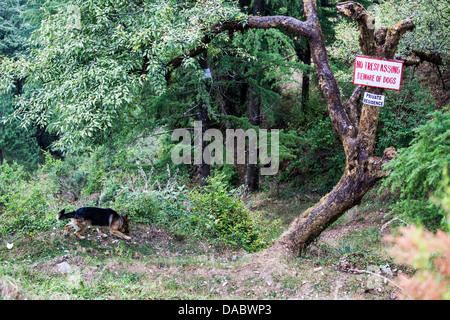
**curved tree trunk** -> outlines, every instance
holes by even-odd
[[[342,103],[338,86],[330,67],[316,9],[316,2],[312,0],[304,0],[307,22],[296,30],[307,37],[311,50],[311,55],[319,82],[319,87],[326,101],[329,114],[335,129],[343,144],[346,157],[346,163],[344,173],[337,185],[315,205],[305,211],[291,223],[290,227],[275,244],[274,248],[285,247],[290,253],[299,254],[331,224],[349,209],[360,202],[364,194],[385,174],[382,170],[382,164],[387,162],[396,155],[395,149],[391,147],[385,150],[383,158],[373,157],[374,143],[380,108],[363,104],[358,118],[357,106],[363,91],[363,87],[357,87],[347,103]],[[401,35],[407,31],[413,29],[414,25],[410,19],[404,20],[389,28],[383,28],[375,34],[374,25],[374,20],[361,4],[349,1],[337,5],[337,11],[357,20],[360,33],[359,42],[363,55],[386,59],[393,59]],[[280,23],[283,28],[289,25],[295,28],[298,23],[292,23],[288,20]],[[369,88],[368,92],[380,94],[385,90],[378,88]]]
[[[355,161],[352,161],[347,164],[343,175],[340,180],[331,192],[322,197],[319,202],[305,211],[297,218],[293,221],[288,229],[277,242],[288,249],[292,253],[299,254],[329,226],[349,209],[360,203],[361,199],[384,174],[381,170],[382,164],[387,162],[394,157],[396,153],[394,148],[387,148],[383,158],[373,157],[366,159],[363,154],[357,154]],[[365,159],[361,164],[361,159]]]
[[[332,223],[349,209],[359,203],[364,194],[381,178],[386,174],[382,169],[382,164],[387,162],[396,155],[394,147],[385,149],[383,158],[373,156],[376,130],[380,108],[364,104],[358,113],[359,100],[365,88],[360,86],[356,87],[351,97],[343,104],[338,85],[329,64],[316,6],[316,0],[303,0],[306,21],[301,21],[292,17],[282,16],[254,16],[249,18],[245,27],[237,21],[220,23],[212,27],[207,36],[202,40],[206,44],[211,42],[214,36],[224,31],[237,30],[243,31],[249,28],[281,28],[292,34],[305,37],[308,41],[320,90],[326,102],[329,115],[333,125],[344,147],[346,161],[344,173],[337,185],[315,205],[305,211],[296,219],[292,222],[289,228],[271,248],[282,251],[286,248],[290,253],[299,254]],[[359,44],[363,55],[383,59],[393,59],[401,36],[406,32],[415,28],[411,19],[403,20],[388,28],[383,27],[375,32],[374,25],[374,19],[361,4],[352,1],[348,1],[337,4],[337,11],[357,21],[359,32]],[[179,57],[168,63],[168,72],[165,78],[170,79],[171,70],[180,65],[183,58]],[[205,45],[190,51],[187,55],[193,57],[205,50]],[[368,93],[381,94],[385,90],[378,88],[367,88]]]

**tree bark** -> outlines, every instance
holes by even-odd
[[[260,126],[260,98],[256,95],[254,87],[250,87],[248,98],[248,119],[250,124],[254,126]],[[250,150],[247,150],[247,158],[246,179],[246,183],[250,192],[253,192],[259,190],[259,169],[257,164],[250,163]],[[253,6],[252,11],[253,15],[264,15],[264,0],[253,0]]]
[[[211,165],[205,161],[204,152],[207,146],[206,142],[203,138],[206,132],[210,127],[210,121],[208,113],[208,107],[205,101],[202,96],[199,106],[199,119],[202,125],[201,132],[202,137],[201,141],[201,150],[202,158],[200,165],[199,164],[200,185],[202,187],[208,184],[207,179],[210,175],[211,169]],[[208,64],[207,60],[206,55],[199,60],[200,67],[204,70],[208,69]],[[210,79],[205,77],[206,85],[209,92],[210,86]]]
[[[343,145],[346,158],[345,169],[343,175],[337,185],[315,205],[305,211],[296,219],[292,222],[289,228],[272,247],[276,250],[299,254],[331,224],[349,209],[360,202],[362,197],[377,181],[385,176],[386,172],[382,170],[382,165],[392,159],[396,154],[394,147],[385,149],[383,158],[373,156],[376,130],[380,108],[363,104],[359,116],[357,111],[357,107],[364,88],[360,86],[356,87],[351,97],[343,104],[338,85],[329,64],[316,6],[316,0],[303,0],[306,20],[302,21],[291,17],[281,16],[249,17],[245,28],[235,22],[221,23],[213,26],[209,36],[228,30],[244,30],[248,28],[282,28],[291,34],[303,36],[308,40],[311,52],[311,56],[317,76],[319,88],[327,104],[327,109],[333,125]],[[351,1],[339,3],[336,7],[338,12],[357,21],[359,32],[359,43],[363,55],[384,59],[393,59],[401,36],[406,32],[415,29],[412,19],[403,20],[388,28],[383,27],[375,32],[374,25],[374,19],[361,4]],[[368,88],[368,92],[380,94],[385,90],[378,88]],[[197,49],[193,49],[188,55],[195,54]]]
[[[346,103],[342,104],[334,77],[329,70],[329,65],[325,53],[325,44],[318,34],[310,42],[313,60],[319,79],[319,86],[327,102],[328,110],[334,126],[343,144],[346,157],[346,161],[344,173],[337,185],[315,205],[304,212],[296,219],[292,223],[289,228],[277,242],[275,246],[287,248],[291,253],[299,254],[330,225],[349,209],[360,202],[365,193],[380,179],[386,174],[382,169],[382,164],[387,162],[396,155],[395,148],[387,148],[382,159],[373,156],[376,129],[380,108],[363,104],[359,122],[355,109],[362,91],[361,87],[357,87],[353,95]],[[401,35],[415,27],[410,19],[400,22],[388,29],[385,36],[381,35],[376,39],[373,26],[374,20],[361,4],[349,1],[337,5],[337,11],[357,20],[360,33],[359,41],[362,53],[365,55],[379,58],[390,59],[394,56]],[[314,1],[304,1],[308,21],[318,22]],[[369,88],[368,92],[380,94],[385,90],[378,88]],[[320,30],[320,26],[316,24],[315,30]]]
[[[199,105],[199,120],[200,120],[202,124],[202,128],[201,132],[202,136],[203,137],[205,133],[209,128],[210,127],[209,123],[208,110],[206,103],[202,100]],[[202,156],[202,161],[200,165],[199,164],[200,186],[202,187],[206,185],[207,185],[207,179],[210,175],[211,168],[210,164],[206,163],[204,157],[205,156]],[[202,139],[201,151],[203,155],[205,149],[207,145],[207,143]]]
[[[248,118],[251,125],[260,127],[260,102],[259,98],[255,93],[254,87],[250,87],[249,93],[248,108]],[[246,183],[250,192],[253,192],[259,190],[259,169],[257,164],[250,164],[250,152],[248,149],[247,154],[247,162],[246,179]]]

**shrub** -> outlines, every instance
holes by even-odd
[[[174,231],[178,230],[180,222],[180,218],[186,210],[184,203],[184,197],[186,196],[187,192],[183,186],[173,186],[173,188],[161,190],[143,190],[119,192],[114,203],[114,207],[119,208],[121,211],[129,213],[132,217],[133,221],[144,223],[150,223],[158,225]]]
[[[393,241],[396,245],[390,250],[390,254],[394,256],[397,262],[410,265],[417,270],[416,274],[412,277],[400,276],[399,285],[406,291],[400,296],[405,299],[446,300],[450,300],[450,236],[443,231],[439,230],[434,234],[419,227],[402,227],[400,230],[403,235],[395,237],[387,237],[387,240]]]
[[[37,230],[47,230],[56,225],[56,221],[55,217],[56,211],[56,203],[53,195],[54,189],[51,183],[44,179],[32,179],[29,181],[20,181],[15,188],[13,192],[2,196],[3,199],[8,199],[4,203],[4,208],[3,212],[0,216],[0,233],[26,233],[33,232]]]
[[[443,231],[439,230],[434,234],[423,229],[420,225],[419,227],[404,227],[400,229],[401,235],[396,237],[390,236],[386,237],[387,240],[395,243],[395,246],[390,250],[390,254],[398,261],[410,265],[417,270],[416,274],[412,277],[401,276],[399,282],[404,291],[401,297],[407,299],[446,300],[450,300],[450,234]],[[447,166],[445,166],[441,183],[439,188],[432,200],[436,205],[443,209],[446,214],[445,218],[447,226],[450,226],[450,181]]]
[[[83,161],[76,157],[68,157],[63,161],[59,159],[55,159],[49,152],[44,152],[45,156],[45,162],[40,171],[44,176],[40,177],[43,179],[46,177],[55,187],[55,193],[61,197],[66,198],[71,201],[79,197],[83,188],[86,184],[88,177],[88,172],[83,170],[78,169],[79,163]]]
[[[26,173],[22,165],[18,165],[15,161],[10,165],[6,160],[0,167],[0,210],[8,201],[10,196],[15,193],[15,192],[18,187],[20,181],[24,180],[29,179],[29,174]]]
[[[245,204],[234,190],[228,190],[227,184],[223,182],[225,176],[221,175],[215,175],[217,176],[208,178],[208,184],[202,188],[196,188],[189,193],[189,208],[190,214],[186,216],[190,225],[194,232],[198,237],[212,239],[215,244],[228,246],[241,247],[249,251],[255,251],[264,247],[271,241],[264,236],[270,234],[270,227],[263,223],[261,214],[256,213],[257,216],[245,207]]]
[[[438,228],[447,229],[447,224],[445,218],[445,213],[443,209],[437,206],[429,199],[429,195],[433,194],[437,191],[439,184],[442,179],[442,174],[445,163],[450,163],[450,114],[445,114],[438,111],[431,114],[432,119],[416,129],[417,136],[411,143],[410,148],[399,149],[399,155],[390,162],[389,169],[392,170],[389,177],[383,181],[382,187],[390,187],[391,191],[398,190],[400,193],[400,200],[390,207],[396,214],[410,219],[418,223],[422,223],[427,229],[434,230]]]
[[[195,188],[189,192],[184,186],[180,186],[173,181],[169,181],[165,187],[157,189],[147,190],[141,189],[132,191],[124,188],[117,196],[113,206],[123,212],[128,212],[134,221],[154,224],[172,231],[180,238],[188,236],[208,241],[218,246],[241,247],[249,251],[258,250],[268,245],[280,233],[279,220],[264,219],[263,214],[259,212],[252,212],[246,208],[236,191],[228,189],[223,174],[208,179],[209,184],[203,188]]]

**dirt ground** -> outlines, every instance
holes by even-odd
[[[363,221],[355,220],[326,230],[317,243],[313,244],[307,256],[293,259],[284,257],[275,251],[270,249],[251,254],[241,250],[219,249],[202,242],[185,239],[179,240],[171,233],[153,226],[137,225],[132,232],[132,240],[127,242],[109,237],[103,240],[92,230],[88,232],[87,241],[91,241],[91,245],[77,244],[75,238],[76,250],[69,250],[67,254],[35,267],[42,270],[46,269],[50,272],[59,272],[57,266],[65,261],[71,266],[81,269],[85,284],[92,284],[104,272],[120,275],[125,272],[144,276],[142,286],[151,283],[156,291],[161,290],[160,298],[249,299],[395,299],[398,289],[387,281],[395,282],[395,275],[391,277],[375,270],[378,276],[352,271],[353,266],[343,259],[338,257],[331,259],[327,257],[322,262],[317,250],[322,244],[330,245],[338,243],[341,238],[350,232],[372,227],[378,222],[380,228],[383,221],[376,212]],[[92,265],[92,261],[78,254],[88,252],[90,257],[104,257],[110,255],[102,266]],[[127,257],[118,253],[127,251]],[[147,299],[154,299],[151,294]]]

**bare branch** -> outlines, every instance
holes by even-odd
[[[356,20],[358,24],[359,34],[359,43],[361,50],[364,55],[370,56],[374,56],[376,52],[376,46],[375,48],[374,38],[375,20],[365,8],[361,4],[351,1],[346,2],[338,3],[336,7],[337,8],[337,12],[345,15],[348,17]]]
[[[311,37],[312,33],[311,26],[307,23],[291,17],[285,16],[269,16],[261,17],[259,16],[249,17],[249,18],[245,26],[238,21],[220,22],[214,25],[209,30],[204,30],[206,34],[203,38],[200,46],[191,50],[187,53],[185,55],[174,58],[167,64],[166,81],[170,80],[173,70],[180,66],[183,60],[189,57],[195,57],[202,53],[207,49],[207,45],[219,34],[226,31],[230,33],[237,31],[243,31],[249,29],[283,28],[288,32],[302,35],[306,37]]]
[[[354,126],[358,128],[359,126],[358,121],[357,106],[361,97],[362,94],[365,89],[363,86],[357,86],[351,96],[344,104],[344,109],[345,109],[350,120]]]
[[[393,59],[399,43],[401,36],[408,31],[412,31],[415,27],[415,26],[411,18],[399,22],[389,28],[386,35],[386,40],[384,46],[384,58],[389,59]]]
[[[440,54],[432,52],[426,52],[415,50],[414,50],[409,54],[411,55],[405,56],[407,55],[396,56],[396,59],[399,59],[404,61],[405,65],[411,66],[414,65],[418,65],[421,63],[426,61],[438,66],[443,64],[442,56]]]
[[[312,26],[306,22],[301,21],[295,18],[286,16],[266,16],[262,17],[258,16],[249,17],[248,21],[247,28],[258,28],[262,29],[277,28],[281,28],[285,30],[290,33],[299,34],[308,38],[312,38],[313,34]]]

